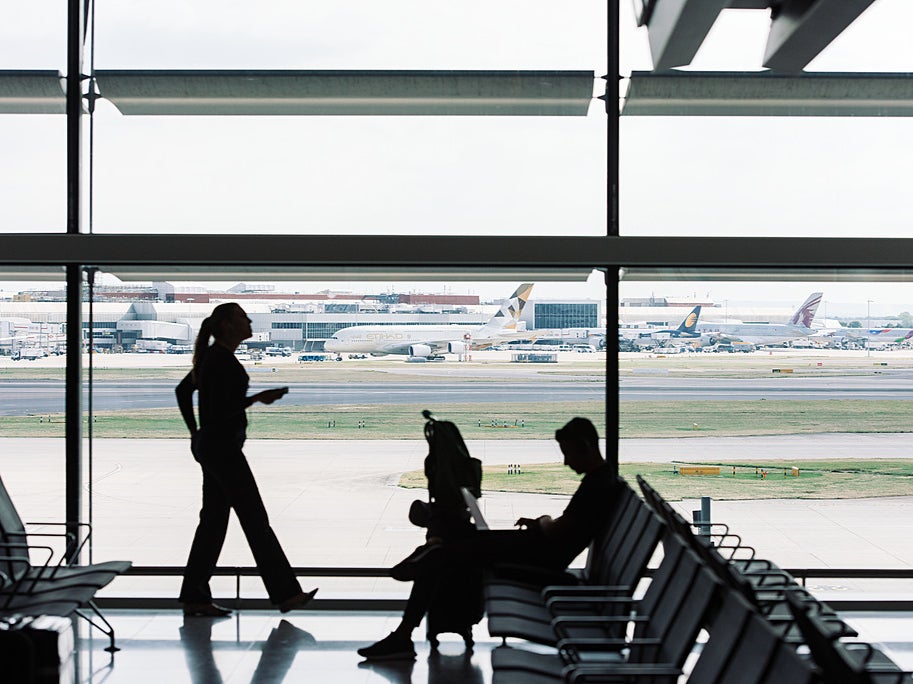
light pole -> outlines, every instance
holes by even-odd
[[[866,343],[867,357],[870,357],[870,340],[868,336],[871,328],[870,319],[870,306],[873,300],[869,299],[867,301],[867,314],[866,337]]]

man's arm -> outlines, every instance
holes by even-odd
[[[192,437],[196,434],[198,430],[197,423],[193,408],[193,392],[197,389],[192,377],[192,373],[188,373],[175,388],[175,392],[180,412],[185,423]]]
[[[551,516],[545,515],[541,516],[535,519],[521,518],[515,523],[518,526],[530,529],[538,529],[548,539],[558,539],[565,533],[568,528],[573,526],[574,522],[565,514],[554,520]]]

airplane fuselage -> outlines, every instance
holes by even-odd
[[[717,338],[723,340],[731,340],[758,345],[780,344],[792,340],[813,335],[818,331],[810,328],[785,324],[754,324],[698,323],[698,329],[703,337]]]
[[[464,326],[359,326],[339,331],[325,343],[325,350],[332,352],[347,352],[381,354],[409,354],[409,346],[421,344],[439,348],[446,347],[448,342],[469,342],[469,337],[479,328]]]

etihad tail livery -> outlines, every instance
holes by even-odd
[[[426,358],[444,353],[453,353],[457,354],[491,345],[514,337],[523,329],[519,319],[533,287],[530,282],[519,286],[509,298],[503,301],[499,310],[487,323],[480,327],[453,325],[426,325],[354,326],[341,329],[325,342],[325,350],[336,353],[343,352],[368,353],[376,356],[387,355],[407,355],[411,357]]]

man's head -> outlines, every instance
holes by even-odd
[[[590,420],[580,417],[575,417],[555,433],[555,438],[559,445],[564,456],[564,463],[578,473],[587,473],[601,466],[604,462],[599,448],[598,435],[595,427]]]

